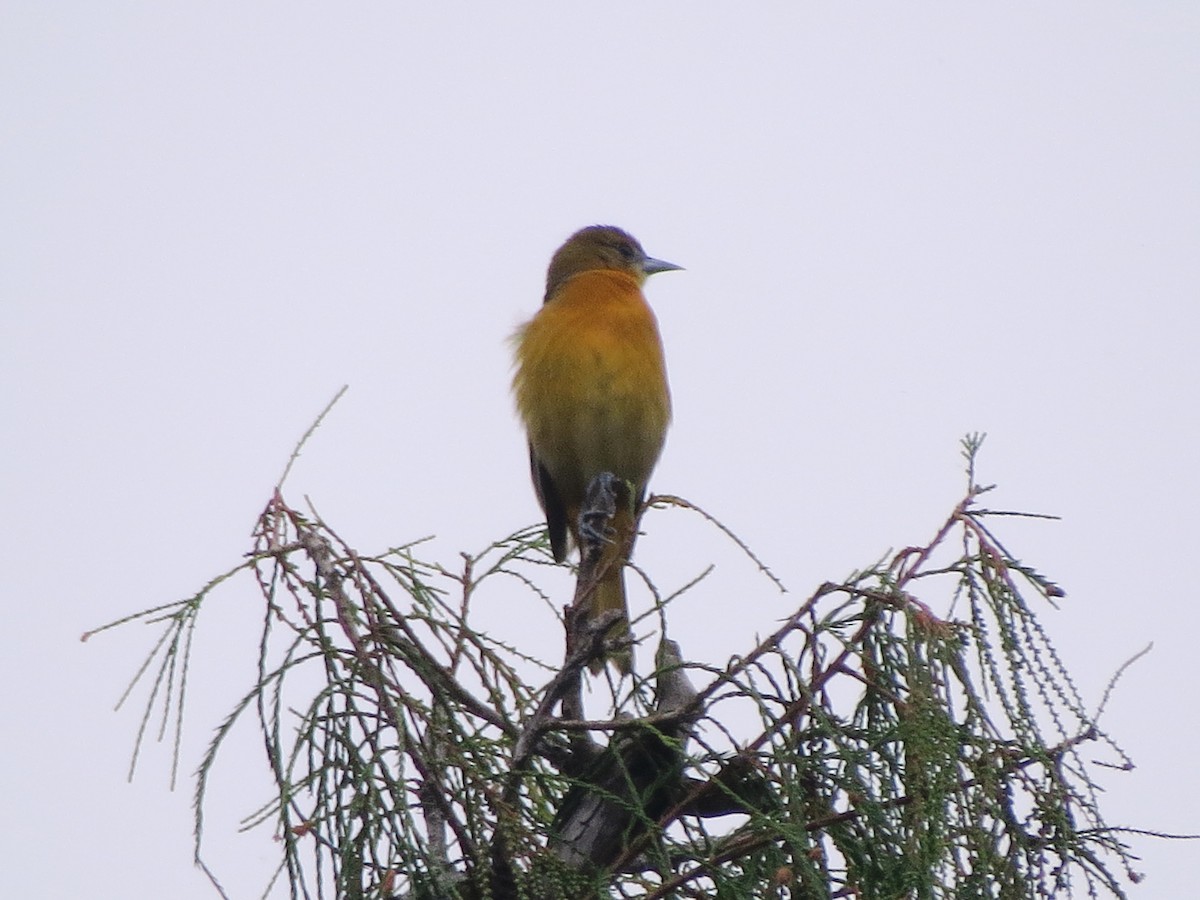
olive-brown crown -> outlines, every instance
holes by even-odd
[[[641,245],[635,238],[620,228],[606,225],[595,225],[583,228],[572,235],[555,253],[548,268],[545,299],[550,299],[559,286],[568,279],[582,272],[603,269],[625,271],[635,276],[641,284],[652,273],[682,268],[671,263],[648,257]]]

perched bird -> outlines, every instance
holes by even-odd
[[[622,567],[632,549],[636,507],[644,499],[647,482],[662,450],[671,411],[662,347],[656,320],[640,289],[650,274],[682,268],[647,256],[637,239],[613,226],[591,226],[574,233],[555,253],[548,268],[544,306],[516,334],[516,369],[513,385],[517,408],[527,431],[533,484],[546,518],[554,559],[563,562],[572,542],[579,544],[579,513],[590,481],[605,471],[628,483],[634,504],[616,510],[605,560],[614,561],[597,587],[588,615],[619,608],[625,616],[613,629],[614,637],[628,634],[628,619]],[[630,654],[626,652],[609,657],[621,672],[629,672]]]

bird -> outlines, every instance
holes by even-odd
[[[580,545],[579,516],[590,481],[606,471],[628,484],[633,504],[619,506],[611,520],[609,538],[599,570],[604,571],[586,615],[590,618],[608,610],[620,610],[622,615],[608,636],[628,636],[628,614],[622,569],[632,550],[637,510],[644,500],[648,481],[660,457],[671,418],[671,401],[658,322],[641,289],[650,275],[683,267],[648,256],[639,242],[627,232],[612,225],[594,225],[573,233],[554,254],[548,268],[543,306],[516,332],[513,389],[517,410],[527,433],[531,474],[537,499],[545,515],[554,560],[564,562],[571,547]],[[613,650],[605,658],[626,675],[633,664],[630,650]],[[603,670],[604,658],[592,661],[593,673]]]

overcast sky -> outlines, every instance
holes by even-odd
[[[1068,597],[1042,619],[1092,706],[1122,662],[1153,641],[1155,649],[1125,675],[1102,724],[1135,758],[1136,771],[1103,776],[1109,823],[1176,832],[1200,832],[1195,628],[1200,370],[1196,351],[1200,245],[1200,7],[1190,3],[925,4],[509,4],[417,11],[413,4],[7,3],[0,16],[0,279],[4,461],[1,478],[7,636],[3,670],[5,832],[0,895],[26,898],[213,897],[191,860],[190,781],[169,793],[169,747],[151,747],[133,784],[124,781],[139,710],[110,711],[155,635],[133,627],[79,644],[81,632],[127,613],[183,597],[237,560],[297,437],[342,383],[351,389],[305,452],[289,484],[364,552],[436,533],[430,552],[448,563],[538,518],[512,406],[508,335],[538,307],[548,256],[573,229],[600,221],[629,228],[652,254],[687,267],[649,282],[665,342],[677,417],[651,489],[687,496],[736,528],[792,589],[775,595],[715,539],[716,574],[670,620],[687,657],[713,663],[747,647],[817,585],[932,535],[963,490],[959,438],[986,430],[979,477],[1000,485],[990,504],[1063,516],[1000,530],[1013,550],[1062,584]],[[253,679],[255,596],[246,584],[219,595],[201,622],[182,769],[192,773],[215,726]],[[236,898],[259,896],[276,849],[267,833],[234,834],[263,794],[256,743],[240,743],[249,788],[227,775],[211,827],[209,859]],[[648,519],[638,558],[665,584],[678,584],[704,564],[699,525],[672,511]],[[1131,838],[1147,878],[1132,897],[1188,897],[1200,880],[1200,844]],[[508,609],[499,595],[488,615],[534,642],[559,638],[544,610]]]

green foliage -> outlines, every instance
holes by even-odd
[[[530,647],[505,646],[473,627],[473,602],[482,589],[539,592],[539,568],[550,563],[542,529],[529,529],[496,543],[452,571],[420,559],[417,545],[363,557],[324,523],[290,508],[278,493],[263,512],[248,561],[223,577],[250,571],[264,604],[257,681],[216,733],[197,780],[197,847],[203,830],[204,793],[230,730],[249,717],[260,731],[274,781],[271,797],[248,820],[282,836],[279,875],[294,896],[385,897],[563,897],[1016,898],[1106,894],[1121,897],[1132,857],[1099,810],[1092,767],[1079,748],[1102,749],[1121,767],[1129,762],[1091,716],[1030,605],[1062,597],[1062,590],[1009,552],[992,529],[1014,513],[986,509],[974,473],[979,438],[966,440],[969,490],[928,543],[905,549],[840,582],[821,585],[772,635],[720,667],[685,664],[696,690],[694,726],[674,737],[655,704],[653,679],[614,685],[599,721],[556,719],[545,700],[564,663],[533,658]],[[632,758],[621,749],[640,739],[670,751],[684,774],[652,815],[635,799],[615,857],[604,867],[569,865],[553,845],[554,818],[600,784],[597,768]],[[144,722],[182,704],[186,655],[208,589],[195,597],[142,615],[165,630],[138,677],[156,673]],[[651,498],[651,505],[684,505],[673,498]]]

